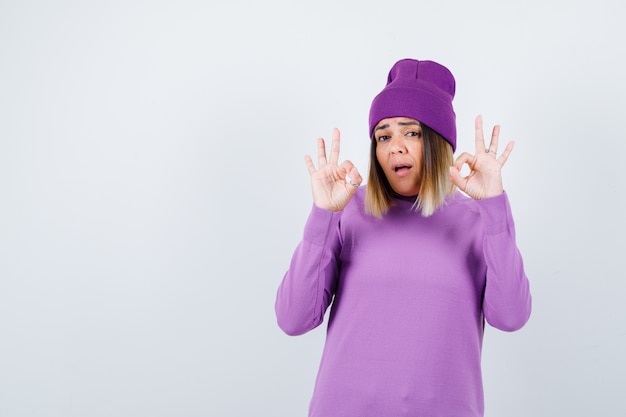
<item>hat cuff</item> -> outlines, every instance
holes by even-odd
[[[456,123],[454,111],[450,103],[424,89],[412,87],[400,86],[385,89],[374,99],[370,110],[369,125],[370,138],[375,127],[382,119],[394,117],[408,117],[419,121],[435,131],[452,145],[454,151],[456,147]]]

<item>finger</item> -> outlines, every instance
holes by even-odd
[[[324,166],[326,165],[327,161],[326,157],[326,153],[325,142],[323,138],[319,138],[318,141],[318,166],[320,169]]]
[[[360,185],[362,183],[363,179],[363,178],[358,170],[355,165],[351,171],[350,172],[350,177],[354,180],[352,181]]]
[[[467,178],[462,177],[459,170],[459,169],[458,170],[455,166],[450,167],[450,179],[452,183],[460,189],[464,191],[466,187],[467,183]]]
[[[477,154],[485,151],[486,147],[485,146],[483,128],[482,116],[478,115],[475,120],[475,148]]]
[[[514,147],[515,143],[514,141],[509,141],[511,142],[508,142],[505,148],[505,149],[498,159],[497,159],[500,164],[503,165],[505,164]]]
[[[305,155],[304,159],[308,170],[309,174],[312,175],[316,172],[316,169],[313,163],[312,159],[310,155]]]
[[[362,182],[362,177],[358,171],[358,170],[351,161],[344,161],[341,165],[341,167],[347,175],[346,182],[347,182],[354,187],[359,187]]]
[[[485,150],[487,151],[495,156],[497,155],[498,144],[499,142],[500,127],[499,125],[495,125],[493,129],[489,147]]]
[[[351,161],[347,160],[345,161],[343,161],[339,167],[341,171],[347,175],[349,174],[354,167],[353,163]]]
[[[468,164],[471,168],[473,165],[475,161],[475,156],[467,152],[463,152],[462,154],[457,157],[455,161],[453,166],[459,171],[461,170],[464,164]]]
[[[330,163],[333,164],[338,164],[339,159],[340,147],[340,134],[339,130],[336,128],[334,129],[333,130],[332,137],[331,150]]]

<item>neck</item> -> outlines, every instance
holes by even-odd
[[[411,196],[406,196],[399,194],[394,191],[392,193],[392,198],[406,201],[415,202],[417,198],[417,195]]]

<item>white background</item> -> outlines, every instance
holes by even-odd
[[[624,172],[626,101],[625,5],[620,1],[342,1],[27,1],[0,0],[0,416],[64,416],[305,416],[322,348],[325,325],[302,337],[284,336],[275,324],[274,295],[303,228],[312,201],[302,155],[315,152],[316,137],[329,136],[334,126],[342,129],[343,155],[367,173],[367,115],[372,97],[383,88],[390,66],[404,57],[435,60],[449,67],[457,79],[458,151],[473,151],[473,118],[481,112],[487,125],[502,124],[502,140],[516,139],[516,147],[503,172],[534,297],[534,313],[525,329],[509,334],[487,329],[483,354],[487,416],[626,416],[626,281]]]

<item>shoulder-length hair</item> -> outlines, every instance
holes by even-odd
[[[414,205],[415,210],[420,212],[425,218],[431,215],[444,204],[447,197],[455,191],[455,186],[451,183],[449,167],[454,164],[452,147],[444,138],[428,127],[422,124],[423,158],[420,189]],[[393,203],[394,192],[390,185],[376,156],[377,140],[373,137],[371,138],[369,172],[368,181],[366,186],[365,209],[367,213],[380,218],[389,210]]]

